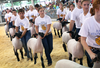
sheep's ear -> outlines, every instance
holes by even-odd
[[[38,34],[42,37],[44,37],[44,33],[39,32]]]

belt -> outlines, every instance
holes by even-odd
[[[53,32],[49,32],[49,33],[46,34],[49,35]]]
[[[96,48],[89,46],[90,49],[95,50],[99,50],[99,48]]]

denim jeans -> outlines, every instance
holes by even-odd
[[[27,46],[27,43],[30,38],[31,38],[31,34],[29,29],[26,33],[21,39],[25,52],[26,54],[27,52],[27,57],[30,58],[29,53]]]
[[[9,26],[8,24],[9,28],[9,29],[13,26],[12,22],[9,22]]]
[[[45,54],[47,58],[48,62],[48,64],[52,63],[52,59],[51,59],[50,55],[53,49],[53,38],[52,34],[48,34],[50,35],[44,37],[42,40],[43,45],[45,50]]]
[[[92,62],[91,64],[92,60],[88,53],[87,52],[86,50],[85,53],[85,54],[87,58],[87,63],[89,67],[93,67],[93,63]],[[91,49],[92,52],[96,54],[100,52],[100,50],[93,50]]]
[[[76,27],[75,22],[72,30],[74,33],[76,29]]]

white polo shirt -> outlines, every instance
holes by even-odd
[[[39,15],[35,20],[35,25],[38,26],[39,26],[39,32],[43,32],[45,34],[47,29],[47,25],[50,24],[52,24],[51,18],[47,15],[45,15],[42,19]],[[51,29],[48,31],[51,32]]]
[[[65,10],[62,11],[62,10],[59,9],[61,8],[57,9],[57,13],[55,13],[61,17],[59,18],[63,18],[63,15],[65,15]]]
[[[20,19],[19,16],[15,21],[15,26],[18,27],[20,26],[20,31],[23,32],[26,27],[28,31],[29,29],[29,20],[25,17],[24,19]]]
[[[89,11],[86,15],[85,17],[84,14],[85,13],[81,13],[79,17],[80,17],[80,21],[82,25],[83,24],[86,18],[87,19],[89,17],[91,17],[91,15]]]
[[[83,9],[79,9],[76,7],[72,12],[71,16],[71,20],[74,20],[75,22],[76,28],[81,28],[80,18],[79,17],[80,15],[83,11]]]
[[[79,33],[79,35],[84,36],[82,37],[86,37],[86,41],[88,45],[89,46],[97,48],[100,48],[100,39],[99,41],[100,37],[100,23],[99,23],[95,20],[94,16],[87,18],[84,22],[84,24],[83,24]]]

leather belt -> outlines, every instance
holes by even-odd
[[[46,35],[49,35],[53,32],[50,32]]]
[[[96,48],[89,46],[90,49],[95,50],[100,50],[99,48]]]

